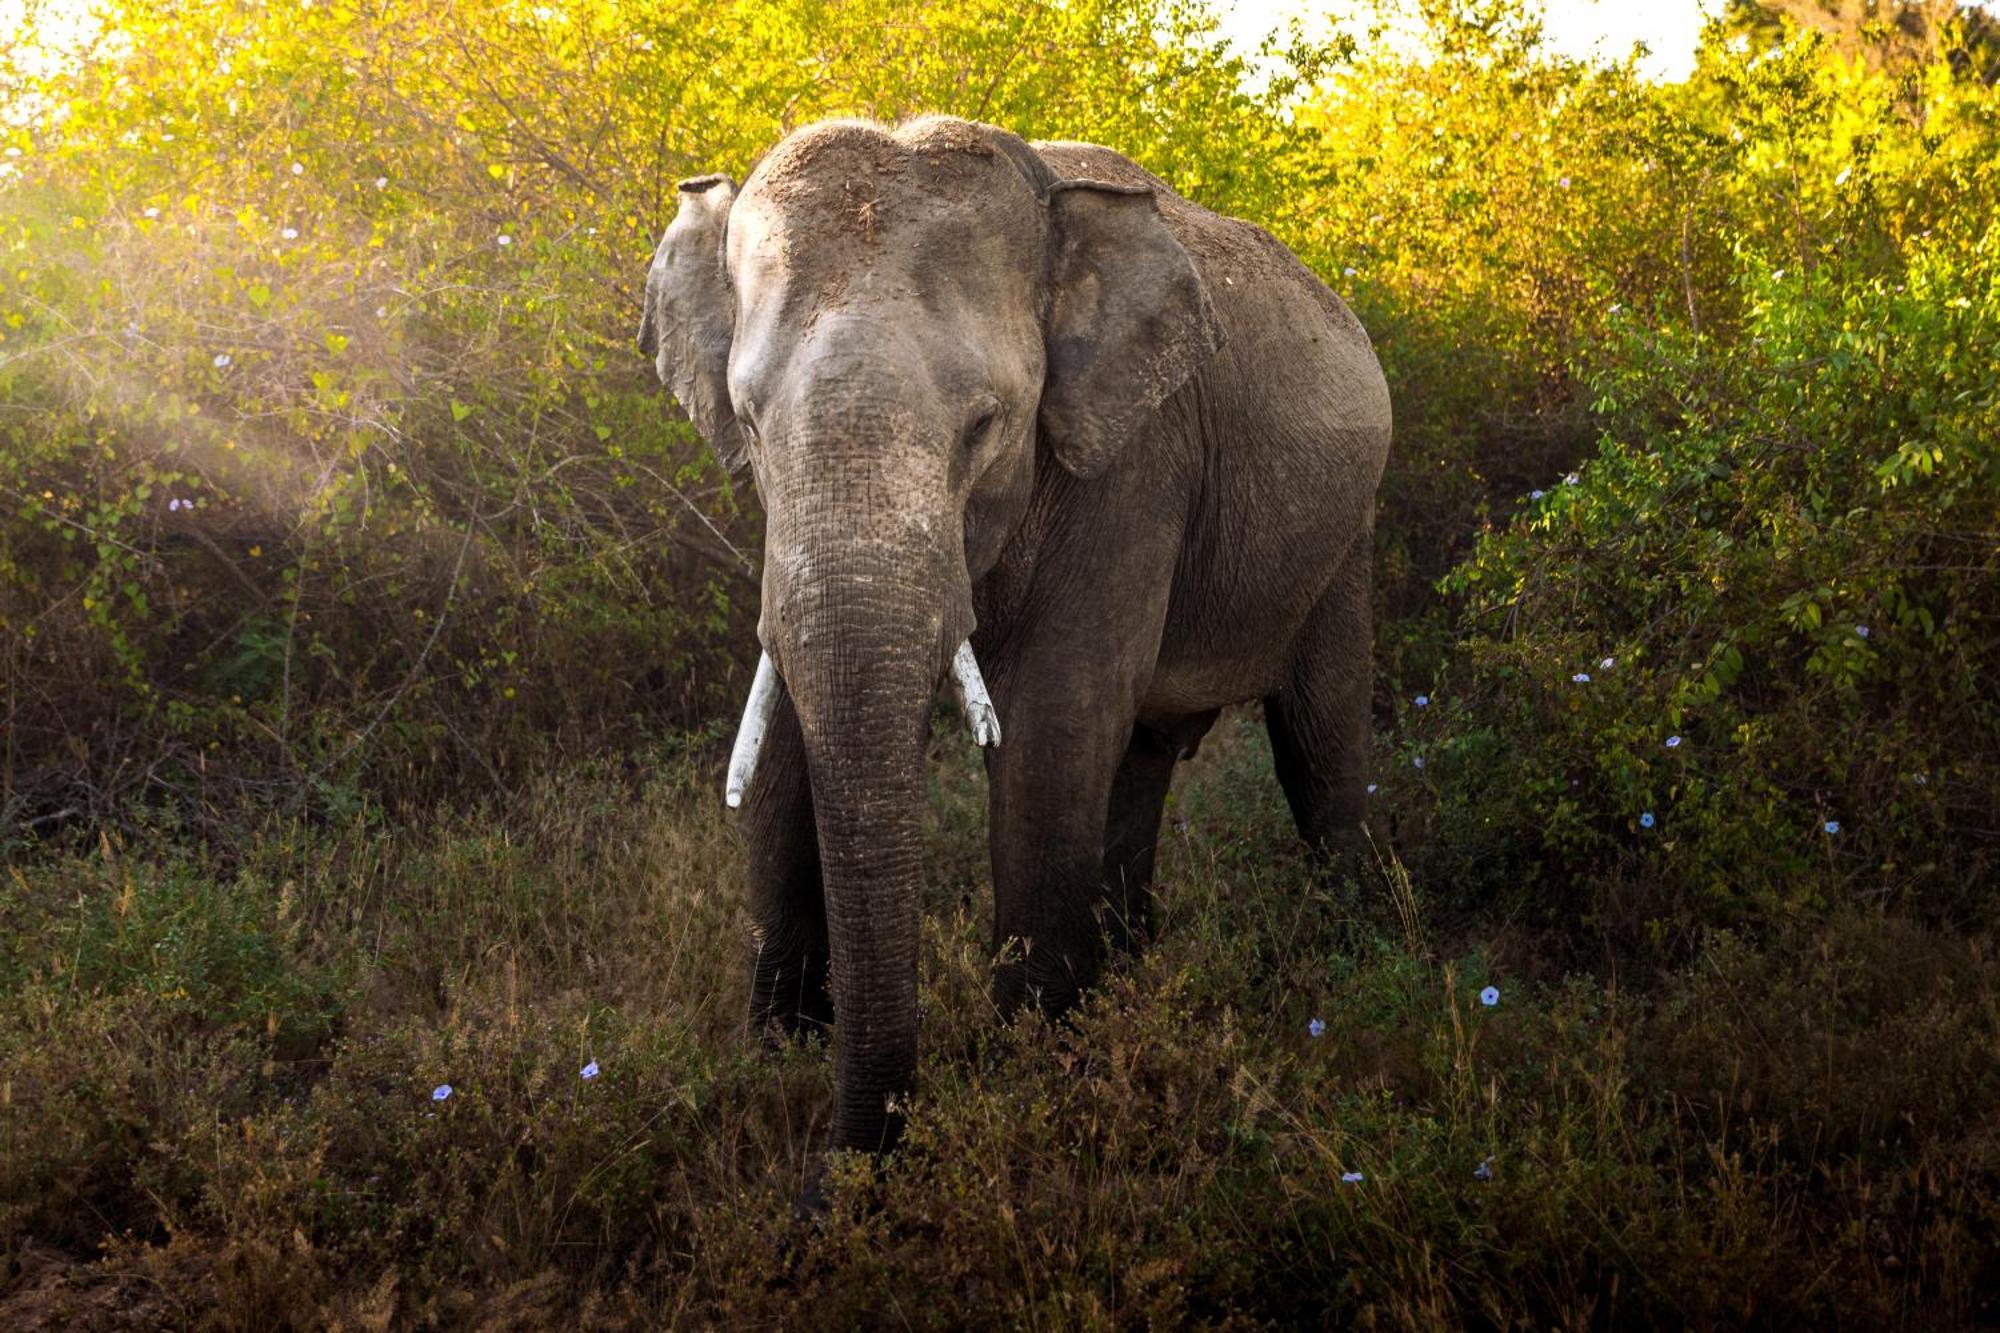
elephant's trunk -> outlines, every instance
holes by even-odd
[[[947,659],[969,628],[969,611],[948,593],[965,582],[936,548],[886,550],[856,543],[848,526],[818,520],[809,531],[767,546],[764,636],[773,648],[803,731],[820,847],[836,1028],[836,1096],[830,1146],[874,1150],[890,1147],[901,1125],[893,1101],[911,1086],[915,1064],[920,831],[924,800],[924,740],[930,708]],[[774,521],[774,536],[788,526]]]

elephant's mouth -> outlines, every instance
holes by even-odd
[[[769,651],[762,652],[732,750],[725,787],[725,803],[733,809],[740,806],[754,775],[759,754],[783,685]],[[959,646],[951,662],[950,677],[963,714],[978,746],[998,746],[1001,742],[1000,722],[968,638]]]

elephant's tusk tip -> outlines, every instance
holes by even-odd
[[[725,792],[725,802],[728,808],[733,809],[739,808],[742,803],[742,790],[732,787]]]

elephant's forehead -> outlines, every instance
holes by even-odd
[[[962,293],[988,303],[1039,270],[1040,234],[1032,196],[1009,165],[992,155],[914,153],[889,140],[886,152],[822,154],[802,164],[788,160],[759,167],[731,212],[728,245],[731,270],[742,296],[757,304],[777,296],[838,305],[878,290],[930,302]]]

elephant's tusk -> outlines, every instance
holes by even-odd
[[[967,722],[978,746],[997,746],[1002,742],[999,720],[968,639],[959,648],[953,659],[951,672]]]
[[[733,809],[739,807],[754,773],[759,752],[775,710],[781,685],[772,659],[766,651],[761,655],[731,754],[725,792],[726,805]]]

